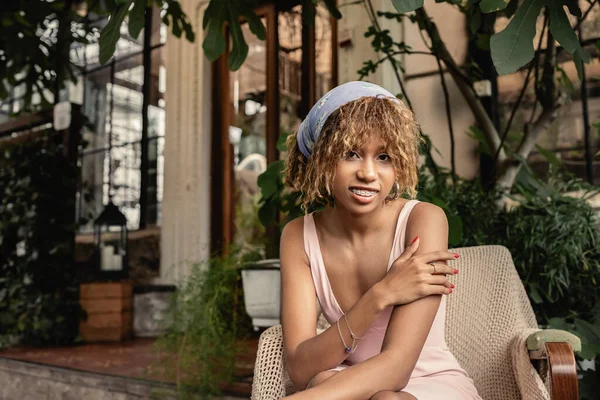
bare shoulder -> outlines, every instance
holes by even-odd
[[[447,227],[448,223],[446,215],[444,211],[438,206],[430,203],[424,202],[420,202],[416,205],[415,205],[409,217],[408,225],[434,224],[438,224]]]
[[[304,217],[297,217],[291,221],[286,224],[282,232],[281,237],[281,242],[295,241],[299,238],[303,238],[304,222]]]
[[[439,207],[433,204],[424,202],[420,202],[415,206],[410,215],[406,226],[405,245],[408,245],[410,240],[418,235],[422,240],[419,246],[418,253],[447,249],[448,243],[448,236],[449,228],[447,218],[444,211]]]
[[[299,261],[304,261],[308,266],[308,258],[304,249],[304,217],[298,217],[286,224],[282,232],[280,240],[280,258],[282,262],[282,268],[286,262],[292,258]]]

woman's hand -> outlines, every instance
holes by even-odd
[[[437,251],[414,256],[419,246],[419,240],[417,236],[411,245],[407,247],[401,256],[395,260],[385,277],[376,284],[376,289],[381,297],[383,307],[406,304],[427,296],[437,294],[451,294],[453,286],[448,280],[446,274],[453,275],[458,271],[441,262],[459,258],[457,254],[445,251]]]

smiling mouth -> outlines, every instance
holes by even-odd
[[[371,197],[375,196],[378,192],[377,190],[371,190],[354,188],[350,188],[350,191],[359,196],[364,197]]]

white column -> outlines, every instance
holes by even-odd
[[[179,283],[189,272],[192,264],[205,260],[209,256],[210,240],[210,150],[211,126],[211,64],[205,57],[201,47],[203,38],[202,19],[206,3],[195,0],[182,0],[181,5],[194,27],[196,38],[194,43],[190,43],[184,38],[168,37],[166,48],[166,68],[167,72],[164,189],[162,209],[161,247],[161,270],[160,281],[164,283]]]

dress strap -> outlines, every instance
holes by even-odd
[[[321,251],[313,213],[304,216],[304,241],[305,251],[309,260],[310,269],[317,297],[321,306],[323,312],[329,321],[334,317],[339,318],[342,312],[333,293],[324,264]]]
[[[404,252],[406,237],[406,229],[408,220],[411,213],[414,208],[419,202],[418,200],[410,200],[405,204],[400,213],[398,217],[394,239],[387,268],[388,272],[395,260]]]

